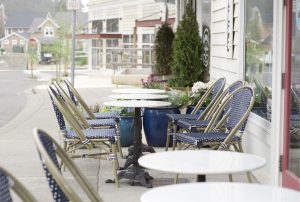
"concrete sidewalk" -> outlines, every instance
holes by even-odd
[[[38,200],[43,202],[52,201],[52,197],[33,141],[32,134],[33,128],[37,127],[46,131],[54,137],[58,141],[60,140],[58,134],[58,127],[50,100],[46,90],[46,85],[39,85],[34,90],[29,89],[25,92],[27,99],[24,109],[12,120],[0,129],[0,165],[7,169],[23,182]],[[114,184],[105,184],[106,179],[112,178],[111,162],[103,160],[87,159],[76,159],[75,161],[99,193],[105,202],[138,202],[142,193],[149,189],[137,185],[135,186],[130,186],[129,181],[123,179],[120,183],[120,188],[116,188]],[[108,96],[115,87],[111,85],[94,85],[86,80],[82,80],[78,79],[79,92],[90,105],[108,100]],[[170,174],[153,171],[149,171],[154,178],[153,183],[154,186],[159,186],[167,184],[172,184],[174,175]],[[228,176],[208,176],[208,181],[228,181]],[[78,191],[78,193],[83,194],[67,171],[65,174],[67,178]],[[180,177],[182,182],[194,181],[194,176],[185,175]],[[245,181],[247,176],[241,175],[234,176],[234,181]],[[109,84],[107,81],[96,81],[100,83]],[[123,165],[124,160],[120,158],[120,165]],[[161,151],[163,148],[156,148],[156,151]],[[127,148],[124,148],[124,153],[127,154]],[[99,79],[99,77],[95,77],[95,81]],[[88,201],[83,195],[84,201]]]

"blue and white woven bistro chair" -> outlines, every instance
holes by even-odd
[[[76,106],[78,106],[80,105],[85,112],[86,114],[86,118],[91,119],[119,119],[119,113],[117,112],[98,112],[94,113],[91,111],[86,103],[75,88],[74,87],[68,80],[64,80],[65,83],[68,89],[71,100],[73,101]]]
[[[191,113],[192,114],[167,114],[168,120],[168,124],[167,137],[165,149],[167,151],[169,146],[172,133],[177,132],[177,124],[178,120],[202,120],[209,111],[210,109],[218,99],[218,98],[222,93],[224,89],[226,81],[226,79],[224,78],[220,78],[211,85],[211,86],[200,99],[194,109]],[[200,115],[196,114],[198,111],[202,106],[207,99],[211,99],[210,103]]]
[[[173,145],[179,144],[178,149],[188,148],[191,146],[198,149],[204,147],[208,147],[212,149],[225,150],[230,150],[232,145],[235,150],[239,152],[243,152],[242,143],[242,135],[246,126],[247,120],[253,106],[255,100],[254,91],[252,87],[248,86],[244,86],[239,88],[233,92],[223,101],[210,121],[204,132],[200,133],[177,133],[173,134]],[[249,182],[252,182],[250,173],[247,171],[247,177]],[[227,107],[229,108],[224,116],[224,112]],[[232,175],[229,175],[231,182],[232,180]]]
[[[103,202],[103,201],[97,192],[80,170],[78,166],[74,162],[65,152],[55,140],[49,135],[45,132],[39,129],[34,129],[33,133],[34,133],[33,137],[41,160],[42,164],[52,195],[55,202],[65,202],[69,201],[80,202],[84,200],[78,196],[78,190],[75,191],[72,187],[72,184],[67,181],[63,176],[60,169],[59,164],[59,160],[63,162],[66,167],[80,186],[81,189],[86,195],[90,201]]]
[[[227,97],[219,107],[214,115],[210,121],[204,132],[200,133],[174,133],[174,144],[178,143],[182,144],[182,143],[190,145],[196,148],[200,148],[204,146],[209,146],[213,149],[228,150],[232,144],[237,151],[243,151],[241,141],[242,135],[244,131],[247,121],[249,115],[253,106],[254,102],[254,92],[252,88],[248,86],[244,86],[239,88],[232,93]],[[229,107],[225,115],[223,114],[226,107]],[[182,149],[182,145],[178,148]],[[221,119],[220,116],[224,116]],[[226,117],[224,121],[224,117]]]
[[[240,87],[241,87],[245,84],[240,80],[233,83],[227,88],[222,93],[206,115],[202,120],[196,119],[198,120],[178,120],[177,125],[181,130],[186,130],[184,131],[192,132],[203,131],[208,125],[209,121],[213,116],[216,111],[224,99],[237,89]],[[224,113],[222,114],[226,114],[229,109],[229,104],[228,106],[224,108]],[[226,117],[223,119],[224,120]]]
[[[117,142],[118,148],[119,153],[120,151],[120,155],[123,159],[123,155],[121,147],[119,130],[118,123],[113,119],[91,119],[87,120],[83,117],[81,113],[77,108],[72,102],[68,102],[68,98],[61,89],[61,92],[59,93],[50,86],[49,87],[49,94],[52,101],[52,103],[58,122],[60,126],[60,130],[66,130],[66,128],[64,124],[63,126],[64,121],[59,121],[63,119],[63,115],[61,111],[57,106],[52,97],[51,94],[60,99],[62,103],[60,104],[64,106],[65,110],[66,109],[64,113],[68,113],[73,116],[76,117],[83,129],[115,129],[116,133]]]
[[[65,121],[57,121],[60,123],[67,122],[71,128],[68,130],[66,129],[62,131],[62,135],[64,144],[63,146],[66,152],[69,153],[72,158],[101,158],[105,159],[112,160],[113,166],[113,173],[118,187],[118,182],[116,174],[116,169],[120,166],[118,165],[117,150],[117,144],[118,138],[116,133],[115,128],[99,129],[88,128],[84,128],[78,121],[71,113],[70,110],[63,101],[63,99],[59,96],[57,97],[53,95],[52,91],[48,90],[50,96],[58,111],[60,115],[59,119],[63,119]],[[76,153],[77,150],[83,148],[87,149],[87,152],[83,154],[81,149],[81,153]],[[66,125],[61,125],[60,128],[67,128]],[[91,152],[95,150],[100,150],[100,152]]]
[[[6,170],[0,166],[0,201],[3,202],[12,202],[13,200],[10,190],[14,191],[16,194],[22,201],[27,202],[37,202],[37,201],[33,195],[27,190],[25,186],[11,174]]]

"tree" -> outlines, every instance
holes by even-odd
[[[158,73],[163,74],[170,74],[171,72],[172,52],[172,44],[175,36],[174,35],[172,28],[166,23],[164,23],[157,32],[155,42],[156,64],[155,66],[157,74]]]
[[[31,78],[34,78],[33,69],[34,63],[35,65],[38,61],[38,57],[36,44],[30,44],[29,42],[28,48],[28,52],[27,50],[28,56],[27,61],[28,59],[28,63],[30,66],[31,74]]]
[[[187,4],[186,8],[186,12],[183,16],[182,20],[179,24],[172,47],[173,51],[172,56],[173,61],[172,64],[172,74],[169,82],[171,86],[179,87],[183,87],[192,86],[195,82],[199,81],[203,81],[205,71],[205,67],[202,61],[202,41],[199,34],[199,27],[196,18],[195,14],[190,4]]]

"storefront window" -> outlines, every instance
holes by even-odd
[[[92,29],[93,31],[91,32],[99,34],[103,32],[103,20],[95,20],[93,21],[92,22]]]
[[[119,32],[119,19],[107,19],[106,22],[106,32]]]
[[[255,89],[255,104],[252,111],[258,115],[269,121],[271,121],[272,81],[272,72],[273,44],[273,0],[246,0],[245,7],[245,76],[245,80],[251,84],[252,84]]]

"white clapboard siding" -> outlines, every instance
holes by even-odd
[[[240,30],[244,29],[241,25],[239,16],[240,10],[239,0],[234,0],[235,9],[233,15],[234,20],[233,23],[233,52],[231,56],[226,53],[226,6],[227,0],[212,0],[211,34],[211,66],[210,71],[211,79],[215,80],[221,77],[226,77],[228,85],[229,84],[242,77],[242,72],[244,71],[244,67],[239,65],[241,64],[240,60],[243,60],[243,55],[238,54],[240,53],[239,47],[243,46],[243,44],[239,44],[242,36]],[[258,171],[254,173],[255,177],[262,183],[271,183],[271,174],[272,164],[270,161],[272,155],[271,150],[272,135],[271,134],[270,123],[254,114],[251,113],[244,135],[243,142],[245,152],[256,154],[263,157],[267,160],[267,165]]]

